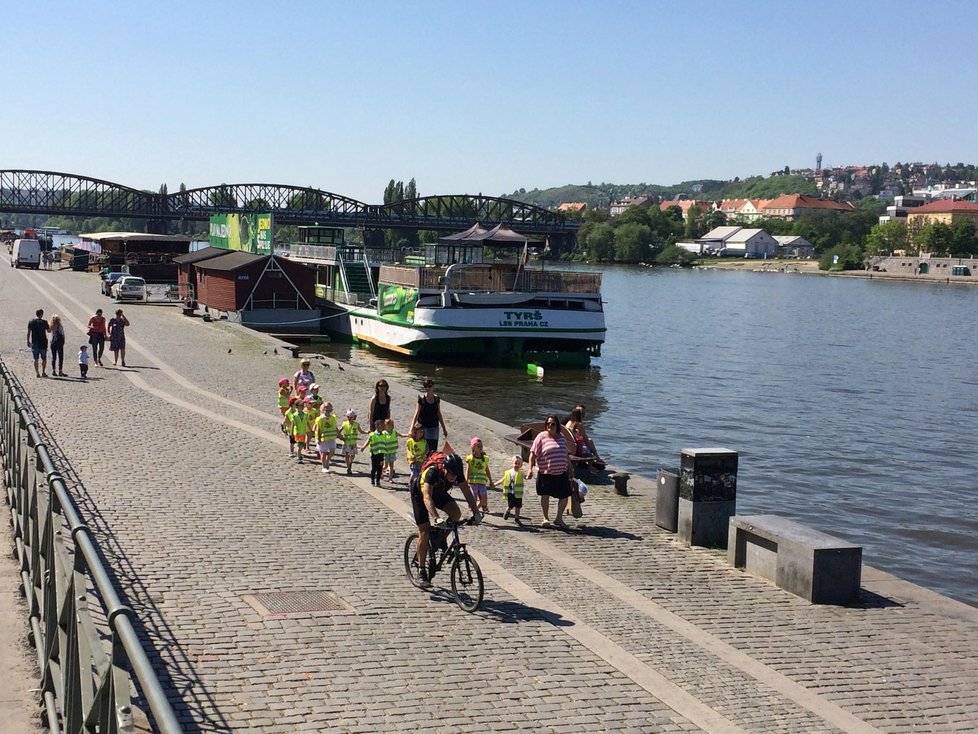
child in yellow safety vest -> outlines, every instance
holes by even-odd
[[[297,463],[303,463],[304,455],[304,451],[307,441],[307,437],[310,432],[312,422],[309,410],[312,405],[311,401],[296,401],[291,409],[290,424],[295,445]]]
[[[465,458],[466,466],[465,477],[482,513],[489,514],[488,501],[488,489],[494,486],[489,467],[489,456],[485,453],[481,438],[473,437],[470,443],[472,452]]]
[[[283,418],[289,407],[289,400],[292,394],[291,385],[289,378],[284,377],[279,380],[279,387],[277,393],[279,410]]]
[[[425,433],[424,427],[420,423],[415,423],[406,442],[407,458],[410,469],[409,487],[419,476],[421,467],[427,455],[427,443],[424,437]]]
[[[322,466],[322,473],[328,473],[331,460],[335,451],[337,432],[337,420],[333,412],[333,407],[331,403],[325,401],[320,408],[320,414],[314,425],[314,431]]]
[[[389,418],[384,421],[384,430],[383,434],[386,440],[386,445],[384,457],[384,473],[389,480],[393,481],[395,477],[395,463],[399,445],[399,438],[408,438],[410,434],[404,434],[398,433],[395,429],[393,420]]]
[[[379,486],[382,475],[387,444],[387,437],[384,431],[384,419],[377,419],[372,430],[360,448],[361,453],[369,446],[371,457],[371,463],[370,480],[372,485]]]
[[[507,509],[504,515],[504,520],[513,515],[516,524],[521,525],[520,515],[524,488],[524,476],[522,470],[523,461],[519,455],[514,455],[512,459],[512,466],[504,472],[502,480],[502,492],[507,501]]]
[[[343,442],[343,454],[345,459],[348,476],[352,474],[352,467],[357,451],[357,442],[359,434],[367,434],[356,420],[357,414],[356,410],[350,409],[345,413],[346,419],[340,426],[340,437]]]

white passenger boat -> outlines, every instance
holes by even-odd
[[[445,242],[423,246],[419,254],[409,255],[368,248],[304,245],[294,247],[290,257],[317,267],[317,294],[324,306],[323,330],[406,356],[468,358],[486,364],[517,365],[531,362],[546,366],[588,366],[591,356],[599,356],[606,330],[600,289],[601,273],[528,267],[518,248],[513,259],[483,262],[484,247],[481,243]]]

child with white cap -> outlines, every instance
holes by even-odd
[[[352,467],[358,448],[357,443],[359,434],[367,435],[369,433],[363,429],[357,421],[357,412],[353,409],[349,409],[345,415],[346,419],[340,426],[340,436],[343,442],[343,455],[345,459],[348,475],[352,475]]]

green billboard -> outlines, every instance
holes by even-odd
[[[273,214],[228,214],[211,215],[209,222],[209,242],[211,246],[224,249],[245,251],[255,254],[272,254],[273,232]]]

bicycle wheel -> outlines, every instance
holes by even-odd
[[[420,583],[419,566],[417,560],[417,546],[419,537],[418,533],[413,533],[407,539],[405,543],[404,554],[404,566],[406,575],[413,585],[420,587]],[[433,569],[434,565],[434,553],[429,543],[429,572]],[[429,573],[429,580],[432,575]]]
[[[456,557],[451,568],[451,587],[456,602],[463,611],[473,612],[478,609],[483,599],[484,591],[483,577],[479,565],[465,550],[461,550]]]

